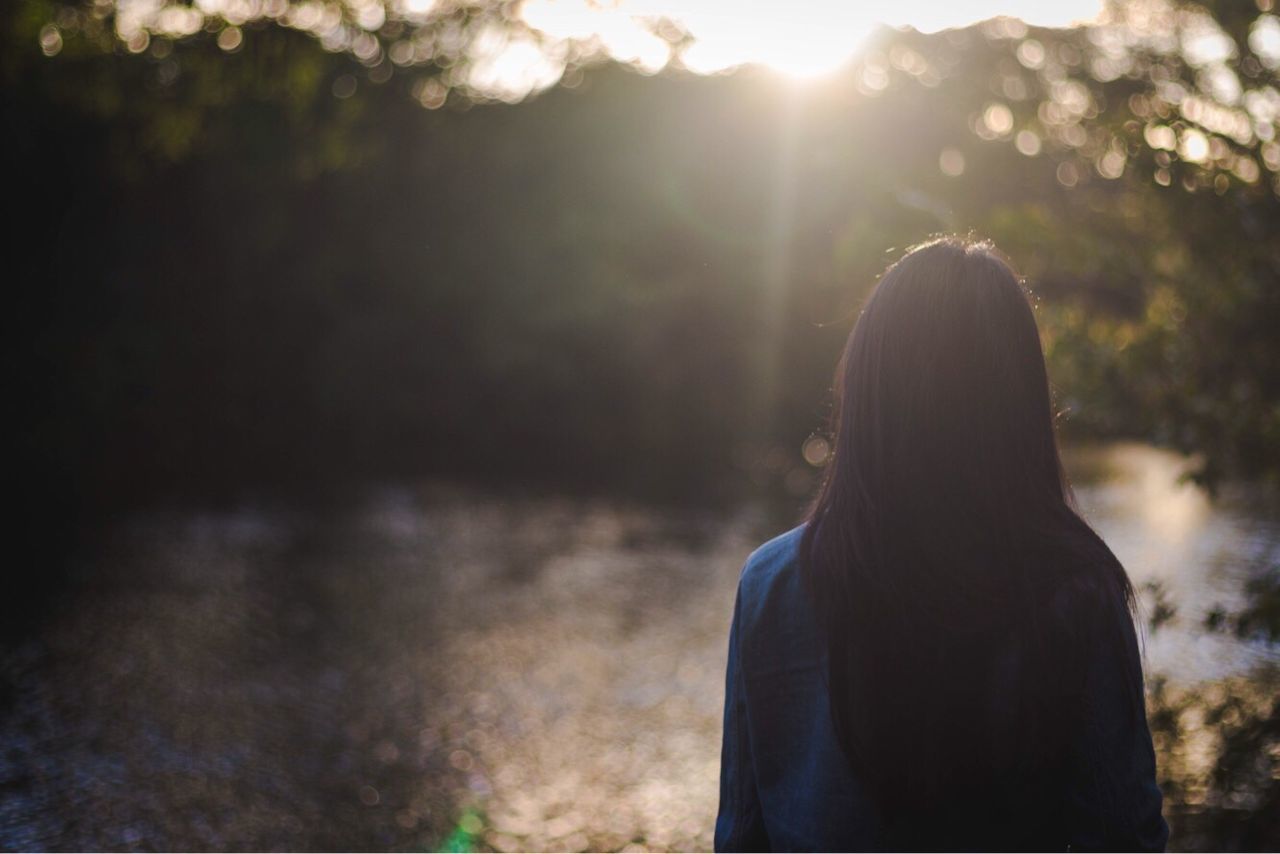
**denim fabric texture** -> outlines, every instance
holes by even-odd
[[[822,645],[795,560],[802,529],[798,527],[764,544],[749,557],[740,578],[729,641],[720,786],[720,806],[715,828],[716,851],[876,850],[899,847],[885,832],[871,797],[850,769],[838,742],[829,706]],[[1128,649],[1105,651],[1089,684],[1089,714],[1073,752],[1072,773],[1027,789],[1018,804],[992,802],[984,815],[969,810],[952,837],[940,832],[939,848],[976,850],[1021,847],[1043,850],[1162,851],[1167,841],[1150,735],[1145,720],[1136,721],[1124,686],[1125,668],[1141,668],[1136,637],[1133,633]]]

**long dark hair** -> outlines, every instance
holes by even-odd
[[[855,323],[836,374],[833,452],[801,542],[802,568],[825,642],[833,722],[847,757],[890,820],[948,804],[964,805],[967,791],[1007,790],[1013,796],[1060,765],[1081,663],[1080,613],[1110,607],[1130,614],[1133,592],[1122,566],[1078,514],[1060,461],[1045,362],[1029,296],[1008,263],[988,244],[946,237],[913,248],[884,273]]]

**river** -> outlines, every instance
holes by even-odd
[[[702,513],[562,497],[503,497],[467,488],[435,484],[380,488],[327,511],[248,503],[233,511],[143,514],[110,531],[81,570],[85,580],[37,635],[5,653],[0,674],[6,682],[0,791],[0,844],[9,849],[408,849],[589,850],[708,849],[714,819],[726,633],[740,564],[755,545],[790,525],[758,505]],[[1081,507],[1130,570],[1147,612],[1161,611],[1162,623],[1146,636],[1147,672],[1192,685],[1239,677],[1276,662],[1275,648],[1203,627],[1210,610],[1240,608],[1245,583],[1280,562],[1280,518],[1245,492],[1228,490],[1215,500],[1178,478],[1186,464],[1174,455],[1137,445],[1108,445],[1069,454]]]

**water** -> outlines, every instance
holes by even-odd
[[[1,667],[7,686],[0,781],[0,842],[7,848],[257,849],[284,848],[708,849],[714,815],[726,636],[739,566],[755,544],[788,526],[756,506],[702,515],[561,498],[506,498],[434,486],[382,490],[338,512],[255,506],[220,514],[158,514],[136,518],[104,541],[80,591],[35,639],[7,652]],[[1186,683],[1243,675],[1275,655],[1263,645],[1203,630],[1203,615],[1216,606],[1239,606],[1242,584],[1280,557],[1278,517],[1237,494],[1212,503],[1195,487],[1178,485],[1179,459],[1141,446],[1109,446],[1072,454],[1082,506],[1141,585],[1155,581],[1178,612],[1147,638],[1148,668]]]
[[[1247,605],[1245,590],[1247,582],[1280,565],[1280,514],[1272,502],[1247,490],[1227,488],[1213,500],[1200,487],[1182,480],[1190,465],[1182,457],[1138,444],[1117,444],[1099,447],[1074,449],[1066,457],[1077,482],[1076,493],[1082,512],[1122,561],[1140,595],[1141,614],[1150,620],[1160,602],[1175,607],[1177,612],[1155,630],[1148,628],[1145,638],[1146,665],[1150,673],[1165,674],[1181,683],[1217,679],[1249,672],[1264,663],[1280,660],[1280,650],[1258,643],[1244,643],[1228,632],[1205,632],[1205,618],[1216,608],[1233,614]]]

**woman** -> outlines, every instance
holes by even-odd
[[[1031,306],[1018,278],[990,245],[944,238],[913,249],[883,274],[848,339],[838,372],[834,450],[823,485],[803,525],[763,545],[750,556],[741,577],[730,638],[719,814],[715,838],[717,850],[1026,849],[1162,850],[1167,839],[1145,711],[1131,585],[1119,561],[1074,510],[1057,449],[1046,370]]]

